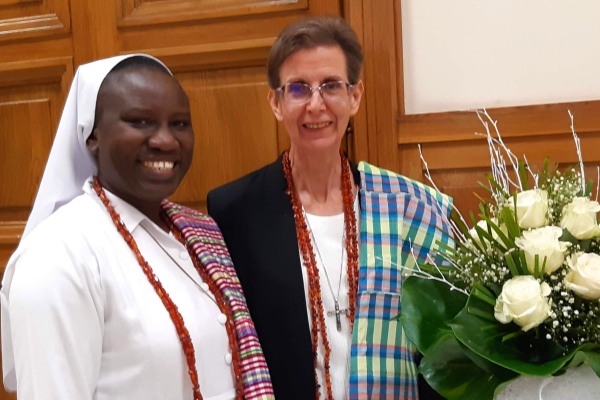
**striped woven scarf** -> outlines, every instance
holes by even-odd
[[[248,400],[260,399],[265,400],[274,399],[274,393],[272,387],[269,373],[255,329],[248,310],[243,292],[221,233],[215,221],[209,216],[189,208],[166,201],[162,202],[162,210],[183,239],[183,243],[191,256],[199,261],[198,265],[202,268],[201,274],[213,281],[232,313],[241,365],[244,398]]]

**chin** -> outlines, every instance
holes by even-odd
[[[341,145],[341,140],[332,140],[329,138],[324,139],[320,139],[311,141],[305,141],[300,145],[294,146],[298,149],[322,153],[333,152],[338,152]]]
[[[179,186],[179,181],[175,183],[151,183],[143,185],[144,190],[147,194],[147,199],[155,201],[161,201],[175,193]]]

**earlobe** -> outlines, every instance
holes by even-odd
[[[355,85],[353,91],[352,89],[351,98],[351,106],[352,110],[351,115],[353,115],[358,111],[364,89],[364,85],[361,79]]]
[[[274,114],[275,116],[278,121],[282,121],[281,104],[278,94],[273,90],[271,89],[268,93],[267,98]]]
[[[88,150],[94,159],[97,159],[98,149],[97,131],[95,128],[90,135],[86,140],[86,146]]]

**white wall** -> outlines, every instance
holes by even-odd
[[[600,0],[402,0],[402,32],[404,59],[405,108],[407,114],[463,110],[485,107],[496,107],[592,100],[600,100]]]

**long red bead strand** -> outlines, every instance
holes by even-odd
[[[324,376],[328,400],[333,398],[330,369],[331,349],[327,335],[325,322],[321,288],[315,254],[310,238],[310,234],[302,210],[302,205],[296,191],[292,175],[289,152],[285,152],[282,160],[284,174],[287,182],[294,218],[298,243],[308,277],[309,304],[312,323],[311,332],[313,356],[313,361],[315,369],[315,380],[317,384],[315,398],[319,400],[320,394],[316,369],[318,342],[320,337],[324,348]],[[341,181],[345,230],[345,245],[347,257],[347,267],[348,293],[349,303],[347,317],[352,331],[354,320],[358,282],[358,251],[357,224],[353,204],[352,178],[347,158],[340,151],[342,168]]]

